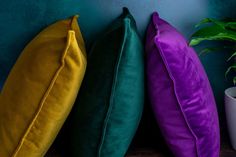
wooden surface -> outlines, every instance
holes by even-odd
[[[125,156],[128,157],[171,157],[173,156],[167,155],[164,154],[166,153],[162,153],[162,152],[151,149],[138,149],[140,150],[135,150],[128,152],[129,153]],[[222,148],[220,157],[236,157],[236,151],[233,150],[227,146],[223,146]],[[55,152],[56,151],[50,150],[45,157],[64,157],[60,155]]]
[[[160,138],[157,142],[156,140],[158,139],[155,139],[157,145],[148,145],[151,147],[143,147],[147,145],[148,140],[150,140],[150,138],[148,138],[145,140],[141,138],[141,141],[140,140],[140,135],[139,138],[134,139],[130,149],[127,154],[126,157],[173,157],[164,142]],[[236,157],[236,151],[232,149],[227,134],[222,134],[221,141],[221,150],[220,157]],[[61,155],[56,148],[52,146],[45,157],[68,157],[65,155]],[[140,144],[140,141],[142,143],[142,142],[146,143],[144,145]],[[153,141],[148,142],[151,143],[153,143]],[[221,131],[224,132],[226,131]]]
[[[149,139],[151,138],[144,138],[147,140],[141,139],[139,135],[138,139],[136,138],[131,146],[131,147],[126,156],[127,157],[173,157],[167,147],[161,139],[158,140],[155,138],[156,143],[157,141],[156,145],[148,145],[151,147],[145,147],[147,144]],[[236,151],[232,149],[227,134],[222,134],[221,141],[221,150],[220,157],[236,157]],[[59,152],[57,151],[62,149],[57,149],[53,146],[52,146],[45,157],[67,157],[65,154],[64,156],[59,153]],[[151,141],[148,143],[153,143],[153,141]],[[144,141],[144,144],[143,145],[139,143],[143,143]],[[224,132],[226,131],[221,131]]]
[[[170,156],[164,155],[164,154],[154,150],[150,150],[146,149],[148,150],[139,150],[133,151],[128,153],[126,157],[172,157]],[[236,157],[236,151],[233,150],[228,148],[224,148],[221,150],[221,154],[220,157]]]
[[[138,148],[140,149],[134,149],[128,152],[127,156],[125,157],[172,157],[174,156],[167,153],[168,150],[166,148],[161,150],[149,149],[148,148],[146,149]],[[221,137],[222,144],[221,145],[221,150],[220,157],[236,157],[236,151],[234,150],[233,149],[230,144],[229,139],[227,136],[227,135]]]
[[[157,151],[148,149],[144,149],[142,150],[138,150],[129,152],[126,157],[167,157],[164,155],[162,155],[164,154]]]
[[[232,149],[230,145],[227,143],[226,145],[226,143],[222,145],[221,148],[221,153],[220,157],[236,157],[236,151]]]

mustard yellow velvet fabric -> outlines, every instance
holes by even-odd
[[[26,47],[21,54],[9,75],[0,96],[0,157],[42,157],[46,152],[52,143],[63,124],[72,107],[83,79],[86,67],[86,55],[84,43],[77,21],[77,16],[70,19],[60,21],[50,26],[37,35]]]

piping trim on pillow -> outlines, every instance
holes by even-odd
[[[75,32],[73,30],[69,30],[68,32],[67,41],[66,47],[61,58],[61,64],[56,72],[49,85],[40,102],[40,104],[38,110],[35,114],[32,121],[31,122],[26,131],[22,137],[20,141],[13,154],[12,153],[12,157],[17,157],[17,155],[21,148],[24,144],[25,139],[26,139],[28,134],[30,133],[31,129],[34,125],[37,120],[37,118],[40,114],[45,102],[47,99],[56,81],[65,65],[65,58],[71,45],[72,37],[75,36]]]
[[[123,53],[126,41],[126,40],[128,29],[126,25],[126,23],[130,24],[130,20],[128,19],[124,19],[126,20],[122,21],[125,25],[125,29],[124,36],[121,49],[120,52],[119,57],[117,61],[113,79],[113,82],[111,92],[109,103],[110,104],[108,109],[106,117],[104,123],[103,129],[102,136],[100,144],[98,148],[98,157],[102,156],[101,155],[102,148],[104,143],[104,140],[106,135],[107,125],[110,119],[110,117],[113,107],[114,104],[113,103],[115,92],[118,75],[118,71],[120,63],[121,58]]]
[[[175,85],[176,83],[174,78],[172,74],[168,64],[165,58],[161,47],[158,41],[159,35],[160,37],[160,32],[158,28],[158,25],[156,23],[159,17],[158,13],[154,13],[152,20],[153,20],[153,24],[156,30],[157,35],[154,38],[155,47],[156,47],[159,52],[163,62],[164,63],[169,76],[171,79],[173,83],[174,87],[174,93],[178,102],[179,106],[180,109],[184,119],[187,125],[189,130],[193,136],[195,140],[196,149],[197,155],[197,156],[201,157],[200,156],[198,148],[198,139],[196,135],[192,129],[186,117],[185,113],[184,113],[182,108],[180,104],[181,104],[179,100],[179,99],[176,89],[176,85]]]

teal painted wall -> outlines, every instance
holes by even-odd
[[[150,17],[150,14],[154,11],[158,11],[161,17],[165,19],[177,28],[181,32],[182,32],[188,40],[195,29],[194,25],[202,19],[206,17],[217,17],[232,16],[233,13],[228,8],[229,6],[232,7],[233,0],[229,1],[211,0],[210,1],[204,0],[178,0],[178,2],[173,0],[167,0],[163,1],[159,0],[149,0],[143,1],[131,0],[127,1],[123,0],[115,1],[117,0],[109,1],[98,1],[91,3],[91,1],[84,0],[80,1],[83,6],[81,6],[81,18],[80,20],[82,29],[84,32],[85,37],[89,44],[95,39],[97,34],[116,17],[119,15],[123,6],[127,6],[136,19],[138,27],[142,37],[144,37],[146,27]],[[206,70],[212,85],[218,106],[219,111],[222,116],[224,111],[223,104],[224,89],[230,86],[231,81],[226,81],[224,75],[227,65],[225,61],[228,56],[223,53],[215,53],[200,57],[203,64]],[[87,15],[89,9],[91,11],[91,14]],[[86,16],[90,16],[88,21]],[[94,30],[94,26],[97,26],[96,30]],[[225,10],[229,11],[226,14]]]
[[[76,14],[80,14],[79,22],[86,41],[88,49],[93,41],[99,36],[100,32],[106,28],[106,26],[118,16],[120,15],[123,6],[128,7],[135,18],[142,37],[144,37],[144,33],[151,14],[155,10],[159,12],[160,16],[168,21],[172,24],[189,39],[191,33],[193,33],[195,24],[205,17],[214,17],[235,16],[235,0],[152,0],[66,0],[34,0],[36,1],[28,0],[14,1],[4,0],[0,0],[0,18],[3,22],[0,23],[0,70],[0,89],[4,81],[5,77],[14,63],[17,57],[28,42],[43,28],[55,21]],[[224,53],[216,53],[201,57],[201,59],[209,76],[217,101],[220,112],[223,112],[223,90],[231,84],[225,80],[224,73],[226,66]]]

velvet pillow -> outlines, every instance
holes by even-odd
[[[59,131],[70,111],[75,100],[85,72],[86,64],[86,57],[84,44],[77,21],[77,17],[76,16],[70,19],[60,21],[48,27],[35,37],[26,47],[18,59],[6,81],[6,82],[0,95],[0,157],[43,157]]]
[[[154,13],[147,31],[146,42],[147,68],[147,84],[150,102],[151,102],[155,116],[166,142],[176,157],[219,157],[220,142],[218,116],[215,102],[211,87],[203,67],[193,49],[189,47],[186,41],[180,33],[172,26],[160,18],[157,13]]]
[[[69,156],[90,157],[120,157],[124,156],[135,133],[139,123],[143,109],[144,101],[144,53],[142,44],[137,32],[136,24],[133,18],[130,14],[127,9],[124,9],[124,13],[118,18],[94,44],[88,57],[88,66],[83,83],[71,115],[71,121],[70,123],[73,127],[69,129],[71,138],[71,143],[70,147],[73,154]]]

